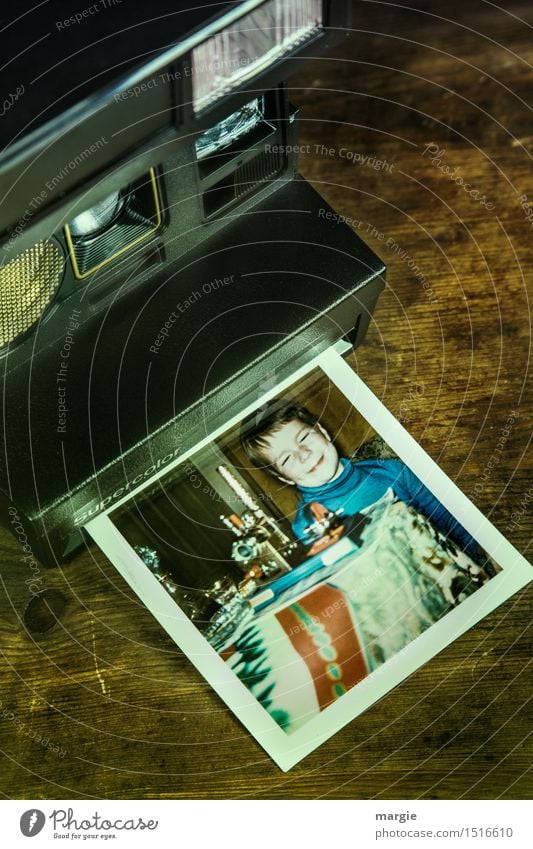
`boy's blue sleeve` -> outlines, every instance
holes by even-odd
[[[433,495],[407,466],[399,461],[392,461],[404,467],[398,473],[393,488],[397,496],[424,515],[444,533],[451,536],[468,554],[475,554],[478,550],[478,544],[437,498]]]
[[[306,523],[300,503],[298,506],[296,515],[292,523],[292,529],[294,534],[296,538],[303,542],[307,542],[305,533],[304,532],[307,523]]]

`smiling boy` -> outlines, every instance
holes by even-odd
[[[339,456],[329,434],[314,415],[304,407],[285,400],[278,400],[256,412],[242,423],[241,440],[244,450],[256,466],[267,470],[285,483],[296,487],[301,497],[292,526],[295,535],[305,543],[306,539],[305,529],[308,523],[304,510],[306,504],[316,501],[333,511],[342,508],[347,515],[353,515],[377,501],[390,487],[397,497],[427,517],[438,529],[451,538],[466,552],[475,555],[479,552],[478,544],[410,470],[404,463],[396,459],[379,459],[354,462]]]

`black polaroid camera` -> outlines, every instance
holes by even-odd
[[[0,180],[2,202],[0,214],[0,353],[3,400],[0,482],[2,519],[8,526],[15,508],[35,556],[49,566],[66,558],[83,542],[83,524],[163,468],[214,428],[245,408],[270,381],[281,380],[344,336],[359,345],[383,285],[384,265],[296,172],[297,110],[289,103],[285,81],[304,59],[316,56],[347,35],[349,3],[324,0],[247,0],[219,4],[197,3],[187,12],[164,0],[143,22],[141,9],[121,8],[120,0],[103,0],[68,17],[64,5],[53,0],[2,26],[5,55],[18,56],[6,68]],[[22,48],[33,42],[31,63]]]

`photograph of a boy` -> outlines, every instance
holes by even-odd
[[[241,442],[245,452],[255,466],[271,473],[284,483],[297,489],[299,499],[296,516],[291,525],[297,538],[306,544],[306,526],[310,523],[304,507],[311,502],[318,502],[332,511],[342,509],[347,516],[355,515],[380,499],[391,488],[396,497],[423,515],[440,531],[474,559],[480,558],[480,550],[478,544],[403,462],[397,459],[369,459],[356,461],[340,456],[330,435],[316,416],[305,407],[290,400],[276,399],[247,418],[241,425]]]
[[[390,447],[355,408],[347,404],[327,383],[317,381],[297,388],[298,394],[272,399],[240,422],[239,441],[248,463],[243,469],[264,487],[264,472],[284,486],[272,499],[292,517],[292,530],[312,561],[321,558],[324,550],[332,557],[332,548],[316,548],[316,529],[310,504],[317,503],[337,514],[344,529],[344,546],[324,578],[313,581],[305,576],[286,593],[281,592],[249,622],[245,631],[235,637],[226,661],[287,734],[293,733],[383,666],[485,584],[498,570],[467,531],[400,458],[392,455]],[[293,489],[298,500],[295,513],[285,493]],[[345,451],[340,451],[334,443],[338,439]]]

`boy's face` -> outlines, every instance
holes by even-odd
[[[274,433],[268,437],[268,446],[262,450],[264,457],[283,481],[305,487],[316,487],[326,484],[338,476],[342,470],[338,453],[327,432],[318,424],[311,426],[299,420],[294,420],[284,424]]]

